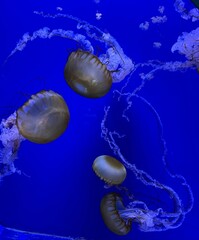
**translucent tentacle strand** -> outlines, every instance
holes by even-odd
[[[126,115],[132,105],[131,97],[135,97],[139,99],[146,105],[156,118],[159,129],[160,139],[162,147],[162,161],[166,170],[170,177],[179,180],[181,184],[185,189],[189,197],[189,201],[188,206],[184,206],[178,194],[170,187],[166,185],[161,183],[143,170],[137,168],[135,164],[131,164],[124,156],[121,151],[120,147],[116,144],[116,139],[121,136],[116,130],[110,131],[106,123],[110,112],[111,106],[105,107],[104,111],[105,111],[104,117],[101,124],[101,134],[103,138],[108,144],[114,153],[116,155],[120,158],[126,167],[133,172],[137,180],[141,181],[145,185],[154,187],[162,190],[168,193],[173,202],[176,211],[172,213],[166,212],[161,208],[154,210],[150,210],[144,202],[131,201],[131,207],[127,210],[122,210],[120,213],[122,217],[135,219],[139,224],[140,230],[145,231],[164,231],[169,229],[178,228],[183,222],[186,214],[192,209],[194,200],[192,191],[189,185],[184,177],[178,174],[173,174],[168,167],[167,162],[167,151],[166,142],[163,136],[163,128],[161,120],[157,112],[151,104],[147,100],[142,97],[134,93],[121,93],[116,91],[119,95],[118,100],[119,102],[122,96],[126,98],[127,106],[124,110],[122,116],[129,121],[129,119]],[[140,202],[145,207],[140,209]]]

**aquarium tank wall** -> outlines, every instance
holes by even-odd
[[[183,0],[165,1],[161,0],[137,1],[124,0],[48,1],[12,1],[1,0],[0,5],[0,25],[1,29],[0,48],[0,193],[0,240],[52,240],[56,239],[77,240],[125,240],[138,239],[147,240],[186,239],[197,240],[199,235],[198,225],[199,201],[198,173],[199,145],[199,24],[199,0]]]

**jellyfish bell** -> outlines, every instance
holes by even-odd
[[[106,155],[103,155],[99,156],[94,160],[93,165],[92,167],[97,176],[98,176],[107,183],[111,185],[116,185],[120,184],[125,180],[126,176],[126,169],[123,164],[116,159],[110,156]]]
[[[52,91],[42,91],[32,96],[22,107],[17,110],[17,114],[16,123],[20,134],[25,138],[33,142],[38,143],[47,143],[52,141],[59,137],[63,133],[67,127],[69,120],[70,116],[69,111],[67,105],[62,97],[58,94]]]
[[[98,57],[88,52],[80,50],[71,53],[69,57],[64,70],[64,74],[66,81],[71,88],[76,92],[86,97],[91,98],[98,98],[103,96],[108,93],[111,87],[112,83],[112,79],[111,72],[107,69],[106,65],[101,62]]]
[[[120,210],[124,210],[125,208],[123,204],[122,200],[118,194],[114,193],[110,193],[106,195],[105,195],[101,201],[100,208],[102,217],[105,224],[108,228],[110,230],[114,233],[118,235],[124,235],[128,234],[131,229],[132,224],[132,220],[130,219],[129,218],[126,222],[120,215],[119,212]]]

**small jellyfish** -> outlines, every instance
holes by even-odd
[[[126,169],[123,164],[114,158],[110,156],[107,155],[103,155],[98,157],[94,160],[93,165],[92,167],[97,176],[98,176],[102,179],[107,183],[111,185],[116,185],[120,184],[125,180],[126,176]]]
[[[98,57],[88,52],[80,50],[71,53],[66,64],[64,71],[64,75],[67,82],[70,87],[76,92],[86,97],[93,98],[98,98],[104,96],[110,90],[112,83],[112,79],[111,72],[107,70],[106,65],[101,62]]]
[[[106,195],[102,199],[100,207],[102,217],[105,224],[108,228],[110,230],[114,233],[120,235],[124,235],[128,234],[131,229],[132,221],[130,218],[127,220],[125,220],[120,216],[119,211],[121,210],[125,210],[125,208],[119,195],[115,193],[110,193]]]
[[[68,108],[63,98],[58,94],[52,91],[42,91],[32,96],[22,107],[17,110],[17,114],[16,123],[20,134],[25,138],[33,142],[38,143],[47,143],[52,141],[59,137],[65,130],[68,124],[70,116]]]

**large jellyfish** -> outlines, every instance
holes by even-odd
[[[63,98],[58,94],[52,91],[43,91],[36,94],[37,95],[32,95],[30,100],[17,110],[17,114],[16,123],[20,133],[22,136],[31,141],[37,143],[47,143],[54,140],[60,136],[64,132],[67,127],[69,120],[69,111],[67,106]]]
[[[169,169],[167,163],[167,149],[166,142],[163,136],[163,125],[157,112],[149,102],[138,94],[141,89],[145,86],[146,82],[154,78],[156,71],[168,71],[172,72],[179,71],[185,71],[188,69],[198,69],[198,55],[195,51],[198,47],[198,39],[193,31],[191,35],[187,34],[188,38],[184,37],[179,37],[177,43],[172,45],[172,52],[177,51],[185,55],[186,61],[171,61],[163,62],[159,60],[151,60],[141,63],[134,63],[125,53],[114,37],[87,22],[73,16],[60,13],[53,15],[35,11],[34,13],[45,18],[49,18],[54,20],[58,18],[69,19],[77,23],[77,32],[69,30],[60,29],[52,29],[45,27],[35,30],[32,34],[28,33],[24,34],[6,60],[6,63],[17,51],[23,51],[28,43],[38,38],[45,39],[50,39],[53,37],[60,37],[70,39],[79,43],[82,52],[86,51],[90,54],[94,54],[94,49],[91,41],[96,41],[104,44],[106,51],[97,57],[102,65],[103,63],[111,74],[113,83],[120,82],[126,79],[120,91],[118,90],[114,91],[114,102],[119,104],[122,98],[126,100],[127,108],[125,106],[121,115],[126,121],[130,121],[128,113],[132,106],[132,99],[137,98],[150,109],[157,121],[160,132],[161,143],[163,151],[161,159],[166,171],[172,179],[178,181],[188,194],[189,202],[187,206],[184,205],[182,200],[176,191],[171,187],[157,180],[145,171],[138,168],[130,160],[125,158],[117,141],[123,137],[117,130],[110,130],[107,121],[111,114],[112,105],[104,107],[104,117],[101,124],[101,133],[102,137],[107,143],[113,153],[124,165],[127,169],[133,173],[136,179],[148,187],[161,190],[169,195],[176,209],[172,212],[165,211],[163,208],[151,209],[144,201],[135,200],[131,201],[126,209],[122,202],[122,197],[117,194],[113,193],[106,195],[101,204],[101,208],[102,216],[105,222],[112,231],[117,234],[124,235],[130,231],[132,222],[137,222],[141,231],[149,232],[156,231],[165,231],[171,229],[177,228],[182,225],[186,215],[192,209],[194,200],[191,188],[184,177],[180,175],[172,173]],[[191,19],[194,21],[198,20],[197,9],[189,12],[185,10],[183,0],[176,0],[174,6],[184,19]],[[7,135],[2,134],[7,131],[11,133],[11,128],[16,129],[16,114],[1,123],[2,132],[1,139],[2,143]],[[19,145],[24,139],[19,133],[14,130],[16,142],[11,139],[12,147],[8,149],[12,154],[16,152]],[[130,91],[126,89],[134,74],[139,69],[139,75],[140,83]],[[70,86],[82,95],[86,95],[83,88],[82,94],[82,85],[78,86]],[[99,96],[103,95],[108,91],[110,86],[108,86]],[[194,40],[189,37],[194,33]]]
[[[78,50],[78,51],[71,53],[66,64],[64,72],[65,78],[70,87],[78,93],[84,96],[94,98],[104,96],[109,90],[112,84],[112,80],[111,73],[107,69],[106,65],[101,63],[101,62],[97,57],[92,54],[88,52]]]
[[[20,146],[21,142],[27,139],[33,142],[38,143],[46,143],[54,140],[60,136],[65,130],[68,124],[69,118],[69,111],[67,106],[63,98],[58,94],[52,91],[43,91],[34,95],[20,108],[15,112],[9,116],[6,120],[2,119],[0,126],[0,140],[2,143],[3,147],[0,151],[0,179],[6,176],[16,172],[20,173],[20,171],[16,169],[14,165],[14,161],[17,157],[17,153]]]
[[[120,195],[116,193],[109,193],[103,197],[101,203],[101,207],[100,207],[103,220],[107,227],[113,232],[118,235],[124,235],[128,234],[134,224],[136,223],[142,231],[149,231],[150,228],[152,232],[155,227],[156,231],[162,231],[162,229],[170,227],[178,227],[181,220],[178,213],[166,213],[160,208],[155,211],[149,210],[147,206],[143,203],[138,201],[134,201],[134,203],[127,207],[124,206],[122,199]]]

